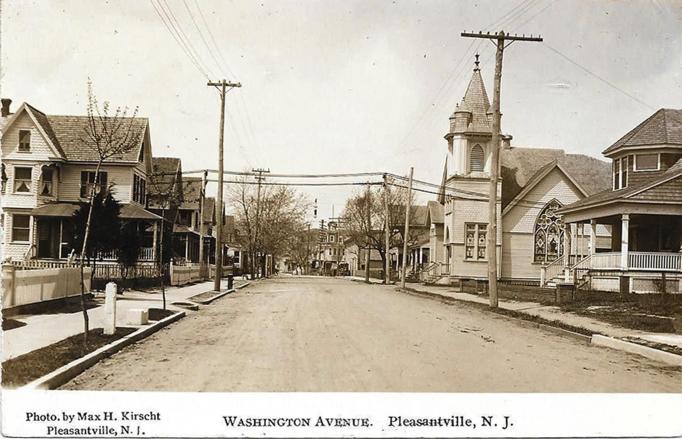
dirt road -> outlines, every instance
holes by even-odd
[[[67,389],[208,391],[378,391],[485,392],[682,392],[682,370],[610,349],[590,346],[575,339],[534,327],[528,323],[511,319],[464,305],[450,305],[397,292],[391,287],[363,284],[342,279],[289,277],[258,282],[194,313],[142,342],[128,348],[90,369],[62,388]]]

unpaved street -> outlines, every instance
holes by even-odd
[[[364,284],[343,279],[282,277],[278,279],[262,281],[221,299],[137,344],[96,365],[62,388],[71,389],[206,391],[422,391],[440,392],[682,392],[682,371],[639,357],[600,347],[591,347],[581,341],[465,305],[453,305],[397,292],[391,287]]]

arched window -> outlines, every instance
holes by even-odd
[[[471,148],[469,160],[469,168],[470,172],[480,172],[484,171],[485,161],[485,156],[483,148],[477,144]]]
[[[537,219],[535,224],[534,235],[534,262],[549,263],[555,260],[563,254],[563,242],[565,230],[565,226],[561,218],[556,212],[562,205],[558,200],[554,199],[545,205]]]

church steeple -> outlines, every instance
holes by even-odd
[[[479,54],[476,55],[475,67],[465,94],[460,104],[458,104],[453,114],[450,118],[450,134],[456,134],[466,132],[492,134],[491,125],[487,114],[490,108],[490,104],[480,71],[479,63]]]

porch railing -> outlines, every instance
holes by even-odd
[[[152,247],[141,247],[138,256],[138,261],[154,261],[154,253]],[[118,258],[118,250],[114,249],[106,252],[100,252],[99,258],[104,261],[116,261]]]
[[[606,253],[597,253],[593,254],[591,260],[590,264],[590,268],[603,270],[608,269],[621,269],[621,252],[608,252]]]
[[[651,271],[682,271],[682,254],[670,252],[645,252],[633,251],[628,253],[628,269],[632,270]],[[597,253],[592,256],[590,263],[590,268],[594,269],[609,270],[618,270],[622,269],[622,257],[620,252],[609,252],[607,253]]]
[[[647,271],[651,270],[652,271],[682,271],[682,254],[678,253],[650,252],[629,252],[628,257],[628,264],[630,269],[634,269]]]
[[[548,265],[541,268],[541,286],[544,286],[548,282],[557,277],[563,272],[564,268],[565,255],[560,256]]]

